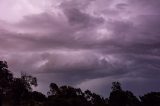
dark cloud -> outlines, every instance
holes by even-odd
[[[74,8],[70,9],[68,9],[64,10],[64,12],[66,15],[70,24],[73,25],[77,25],[83,28],[85,28],[97,25],[98,24],[103,22],[103,18],[98,18],[92,17],[87,14],[83,13],[79,10]]]

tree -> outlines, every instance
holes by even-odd
[[[51,83],[49,87],[50,89],[50,91],[46,94],[51,95],[57,95],[59,91],[59,86],[58,88],[57,84],[53,83]]]
[[[46,96],[40,92],[34,91],[30,94],[32,95],[32,99],[39,102],[44,102],[46,100]]]
[[[37,82],[37,78],[25,73],[21,73],[21,78],[20,78],[22,81],[25,87],[28,91],[32,91],[32,86],[36,86],[35,87],[38,85]]]
[[[82,92],[80,88],[74,88],[70,86],[62,86],[58,87],[55,83],[51,83],[50,86],[50,90],[48,94],[49,94],[47,104],[47,106],[55,106],[53,105],[58,106],[91,106],[90,102],[85,98],[85,94]],[[95,98],[96,100],[96,95]]]
[[[6,97],[7,92],[9,92],[11,84],[13,80],[13,76],[11,72],[8,70],[8,66],[6,61],[0,61],[0,106],[2,105],[2,97],[3,99],[5,95]]]
[[[32,76],[25,73],[22,73],[21,76],[21,78],[14,78],[12,84],[12,91],[9,93],[12,94],[13,101],[13,105],[17,106],[20,105],[20,102],[29,100],[30,99],[29,95],[31,91],[32,93],[32,87],[30,86],[34,85],[32,86],[37,86],[37,80],[34,76],[33,78]]]
[[[143,96],[140,97],[140,98],[142,105],[143,106],[160,106],[160,92],[150,92],[152,93],[148,93]]]
[[[6,93],[9,88],[11,83],[12,83],[13,79],[13,74],[8,70],[8,66],[6,61],[0,61],[0,92],[1,90],[3,94]]]
[[[121,85],[119,82],[113,82],[112,85],[112,92],[110,94],[109,99],[108,103],[109,101],[109,106],[139,106],[139,102],[140,103],[138,99],[137,100],[136,96],[134,96],[132,92],[128,91],[126,91],[122,90]]]
[[[122,91],[121,84],[118,82],[113,82],[112,85],[111,89],[113,90],[111,91]]]
[[[127,102],[125,103],[129,106],[139,106],[140,104],[140,102],[136,96],[130,91],[125,91],[125,95],[127,99],[126,100]]]
[[[105,106],[106,104],[105,99],[100,96],[96,94],[91,92],[92,91],[86,90],[84,93],[86,100],[91,104],[89,105],[98,106]]]
[[[30,92],[30,95],[29,95],[30,98],[29,101],[26,102],[30,102],[28,104],[30,104],[32,106],[33,105],[33,106],[44,106],[44,104],[46,100],[46,96],[43,94],[41,92],[33,91],[33,92]],[[26,104],[27,104],[27,103]]]

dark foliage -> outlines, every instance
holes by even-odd
[[[150,92],[152,93],[145,94],[145,95],[140,97],[140,98],[142,105],[143,106],[160,106],[160,92]]]
[[[88,90],[84,92],[82,92],[80,88],[75,88],[68,86],[64,86],[58,87],[56,84],[52,83],[50,85],[50,91],[48,93],[49,96],[48,97],[47,105],[50,106],[54,105],[57,106],[105,106],[105,100],[103,98],[96,94],[92,93]]]
[[[109,106],[139,106],[140,105],[140,101],[135,97],[137,96],[134,96],[132,92],[128,91],[123,91],[119,82],[113,82],[112,85],[112,92],[110,93],[109,102]]]
[[[121,86],[122,85],[118,82],[113,82],[111,88],[112,90],[110,94],[109,98],[104,98],[88,90],[84,91],[84,92],[79,88],[74,88],[70,86],[59,86],[55,83],[51,83],[49,87],[51,89],[47,92],[48,96],[45,95],[40,92],[34,91],[32,91],[32,86],[37,86],[37,79],[34,77],[23,72],[20,78],[13,77],[13,74],[8,70],[8,66],[6,61],[0,61],[0,106],[160,106],[160,92],[154,92],[148,93],[143,96],[140,96],[139,99],[130,91],[124,91]]]

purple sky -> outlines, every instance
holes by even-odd
[[[0,0],[0,59],[5,60],[8,62],[11,71],[16,75],[20,75],[20,72],[27,72],[38,78],[39,85],[36,89],[44,92],[48,90],[48,86],[51,81],[61,85],[64,84],[71,85],[75,87],[79,87],[84,90],[89,89],[104,96],[108,95],[112,81],[120,81],[125,89],[131,90],[137,95],[141,95],[144,93],[151,91],[159,91],[160,87],[159,83],[160,81],[160,0]]]

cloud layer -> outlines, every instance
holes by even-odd
[[[53,1],[49,0],[17,0],[15,3],[10,0],[1,0],[0,5],[3,4],[3,6],[0,6],[0,11],[4,11],[6,14],[0,15],[0,51],[1,59],[7,60],[11,70],[18,76],[21,71],[25,71],[38,77],[39,81],[39,85],[38,90],[44,91],[47,89],[50,82],[55,82],[59,84],[67,84],[84,89],[90,89],[98,93],[108,95],[110,85],[112,81],[120,81],[124,85],[124,89],[128,89],[133,91],[137,94],[142,94],[148,91],[157,91],[159,86],[158,85],[160,74],[160,29],[159,31],[160,23],[160,13],[159,15],[160,8],[159,6],[160,2],[156,0],[110,0],[57,0]],[[10,10],[12,14],[7,14]],[[11,7],[12,11],[7,8]]]

